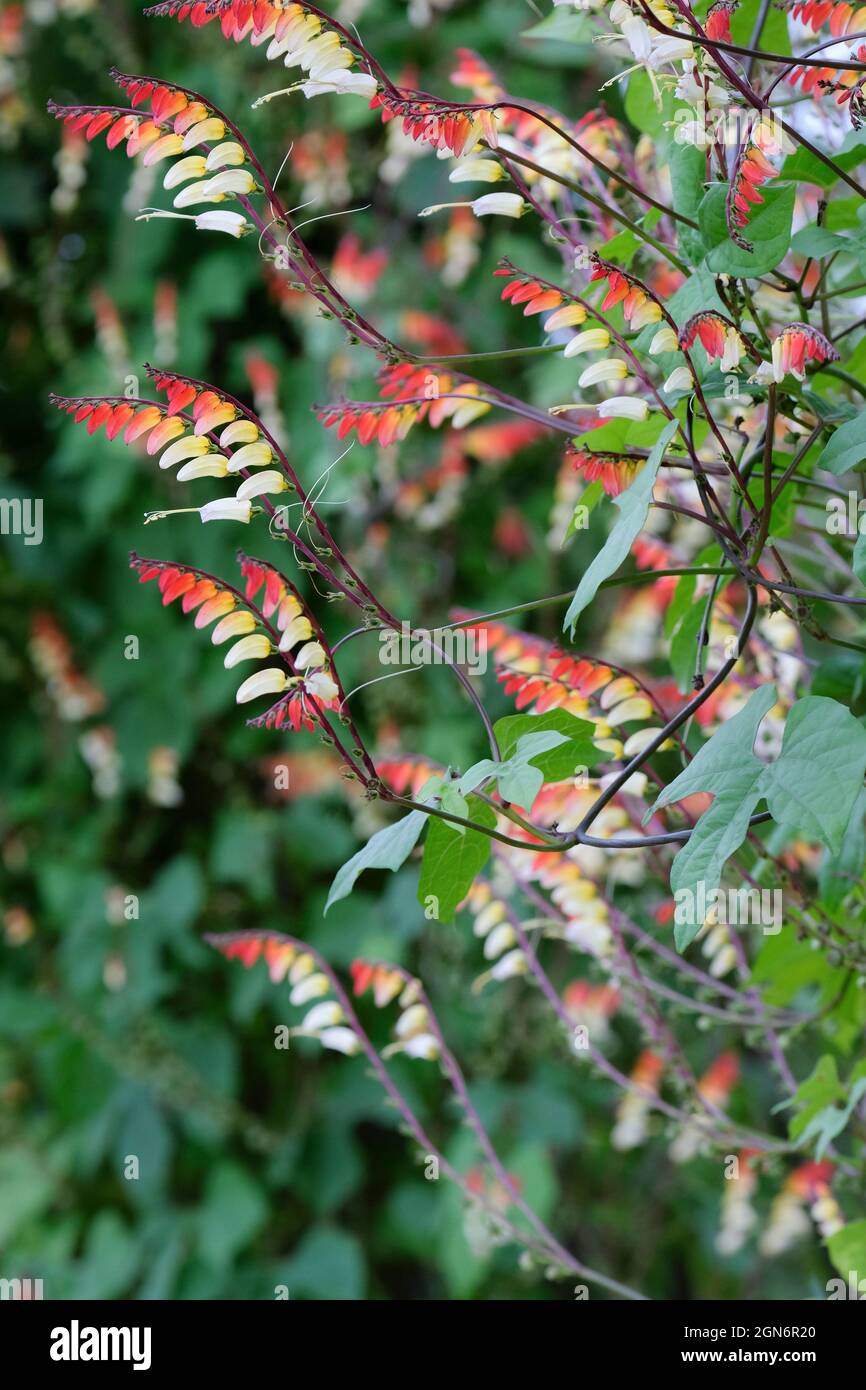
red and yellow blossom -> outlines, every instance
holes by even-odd
[[[240,704],[268,693],[283,696],[261,719],[269,727],[313,728],[323,725],[322,710],[339,708],[340,690],[331,673],[330,658],[294,588],[272,566],[241,556],[241,570],[246,582],[244,593],[193,567],[143,559],[133,553],[129,562],[143,584],[157,579],[164,607],[180,598],[183,613],[196,612],[195,627],[200,629],[216,622],[211,639],[216,646],[231,641],[223,662],[228,670],[245,661],[275,658],[283,664],[261,669],[242,683],[235,697]],[[263,590],[261,607],[252,601]]]
[[[726,220],[731,239],[744,250],[751,251],[753,246],[741,232],[747,226],[754,207],[765,202],[760,190],[761,186],[778,175],[768,156],[777,156],[783,152],[782,142],[774,125],[769,118],[759,118],[754,124],[740,151],[730,180],[726,201]]]
[[[203,204],[216,204],[261,191],[243,146],[235,139],[225,139],[230,132],[226,119],[196,93],[164,83],[155,78],[126,74],[112,69],[113,79],[130,98],[130,107],[108,106],[64,106],[50,101],[48,110],[71,130],[82,132],[88,141],[105,132],[107,145],[111,149],[125,142],[128,157],[143,154],[143,164],[150,166],[169,158],[173,161],[162,181],[166,191],[182,186],[172,202],[175,209]],[[238,238],[253,228],[241,213],[221,209],[190,214],[153,209],[140,214],[143,218],[166,217],[193,220],[200,230],[220,230]],[[149,116],[137,109],[149,105]]]
[[[629,1077],[631,1085],[617,1108],[616,1122],[611,1134],[611,1142],[614,1148],[621,1151],[627,1151],[644,1143],[649,1133],[649,1120],[653,1100],[658,1093],[664,1069],[664,1062],[656,1053],[646,1048],[640,1055]]]
[[[797,322],[785,326],[772,342],[770,363],[762,362],[752,379],[762,382],[770,381],[781,383],[788,372],[801,381],[805,380],[807,363],[819,364],[840,360],[840,354],[833,344],[818,330],[807,324]]]
[[[600,306],[602,312],[606,312],[617,305],[621,306],[625,322],[635,331],[650,324],[660,322],[663,309],[653,294],[640,282],[621,269],[602,259],[595,253],[591,254],[592,271],[589,282],[606,281],[607,290]]]
[[[721,372],[728,372],[737,368],[744,355],[751,353],[757,357],[753,348],[744,338],[733,323],[722,314],[712,311],[702,311],[690,318],[681,328],[678,339],[680,347],[687,349],[692,347],[697,338],[710,360],[720,359]]]
[[[480,399],[481,386],[460,376],[412,363],[401,363],[385,368],[379,375],[380,392],[386,402],[346,402],[320,408],[317,413],[326,429],[337,424],[337,436],[342,439],[354,430],[362,445],[377,441],[383,447],[405,438],[411,427],[425,419],[434,429],[446,422],[456,429],[462,429],[490,410],[490,403]]]
[[[600,481],[606,495],[613,497],[620,495],[632,483],[644,464],[644,458],[601,451],[594,451],[585,447],[576,448],[570,447],[567,456],[573,468],[580,473],[588,483]]]
[[[306,78],[296,85],[308,97],[324,92],[352,93],[369,98],[377,91],[378,82],[371,73],[354,70],[358,56],[327,18],[289,0],[216,0],[194,0],[169,0],[144,10],[147,16],[175,18],[181,23],[188,18],[194,27],[202,27],[218,18],[223,36],[238,44],[249,38],[253,47],[260,48],[267,44],[263,54],[270,61],[282,61],[287,68],[299,67]]]
[[[731,27],[731,19],[738,7],[740,0],[714,0],[708,11],[703,26],[708,37],[728,43],[732,42]]]

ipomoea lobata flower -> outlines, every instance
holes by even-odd
[[[207,453],[202,457],[188,462],[179,469],[176,476],[178,481],[183,482],[205,477],[222,478],[228,476],[228,460],[224,455],[216,453]]]
[[[294,986],[290,994],[290,1003],[296,1006],[306,1003],[313,999],[320,998],[331,990],[330,980],[323,973],[317,972],[308,975]]]
[[[273,460],[273,451],[267,441],[258,441],[244,445],[231,456],[229,462],[229,472],[236,473],[243,469],[262,467]]]
[[[269,638],[263,634],[254,633],[243,637],[232,646],[226,653],[224,659],[224,665],[226,669],[230,669],[244,661],[251,660],[260,660],[269,656],[273,650],[273,646]]]
[[[228,169],[216,174],[211,178],[186,184],[174,198],[173,203],[174,208],[181,208],[208,201],[216,202],[223,201],[227,196],[248,195],[256,189],[255,181],[251,173],[244,169]]]
[[[578,383],[581,388],[610,381],[623,380],[628,374],[627,364],[621,359],[605,359],[592,364],[582,372]]]
[[[216,520],[238,521],[246,525],[251,521],[251,502],[234,498],[218,499],[206,504],[198,510],[201,519],[204,523]]]
[[[336,684],[329,674],[323,670],[314,671],[305,678],[304,685],[306,692],[319,701],[325,703],[335,700],[339,694],[339,690]]]
[[[674,370],[665,381],[663,389],[667,393],[690,389],[692,385],[692,375],[688,367],[681,366],[674,369]]]
[[[566,345],[563,353],[564,357],[569,358],[587,351],[605,351],[609,346],[611,341],[609,332],[603,328],[591,328],[573,336]],[[545,329],[549,331],[549,321],[545,325]]]
[[[665,324],[657,330],[649,346],[649,355],[656,355],[667,352],[678,351],[679,345],[676,333],[669,325]]]
[[[236,141],[226,141],[213,148],[206,157],[205,168],[207,172],[215,172],[228,166],[239,166],[245,162],[246,156],[242,146]]]
[[[336,1000],[328,1000],[315,1005],[304,1018],[298,1031],[311,1032],[317,1032],[323,1028],[330,1027],[343,1023],[345,1016],[341,1006]]]
[[[325,665],[327,659],[326,654],[320,643],[316,641],[310,641],[303,646],[294,659],[294,664],[298,670],[306,670],[310,668],[319,668]]]
[[[279,645],[280,651],[284,652],[292,650],[299,642],[309,640],[312,635],[312,624],[306,615],[300,614],[291,620],[282,635]]]
[[[372,98],[378,90],[378,83],[372,74],[333,69],[319,77],[302,84],[301,89],[307,99],[326,93],[358,95],[366,99]]]
[[[290,680],[285,671],[279,668],[269,667],[255,673],[246,679],[238,689],[236,695],[236,704],[246,703],[263,695],[278,694],[284,692]]]
[[[445,203],[430,206],[421,210],[419,216],[426,217],[439,210],[463,207],[469,207],[474,215],[479,218],[490,215],[498,215],[517,219],[521,217],[529,206],[519,194],[503,193],[485,194],[471,202]]]
[[[225,616],[218,622],[211,635],[211,640],[214,645],[219,645],[232,638],[241,636],[254,631],[256,626],[256,621],[253,615],[246,609],[240,609]]]
[[[632,396],[618,396],[599,403],[596,408],[599,416],[604,419],[613,418],[623,418],[640,421],[645,420],[649,413],[649,405],[643,398]]]
[[[350,1056],[358,1053],[361,1045],[359,1040],[355,1034],[350,1028],[343,1026],[324,1029],[318,1036],[318,1040],[323,1046],[332,1050],[336,1050]]]
[[[288,489],[289,484],[282,473],[275,469],[265,471],[244,480],[237,490],[236,497],[240,499],[248,499],[267,494],[278,494]]]
[[[190,179],[201,179],[205,177],[208,171],[205,157],[198,155],[190,155],[173,164],[166,172],[163,181],[164,189],[169,190]]]
[[[505,177],[505,173],[501,166],[495,160],[478,158],[460,161],[449,175],[449,182],[454,183],[477,181],[492,183],[499,181]]]

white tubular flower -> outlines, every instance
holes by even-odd
[[[674,370],[665,381],[663,389],[667,394],[675,391],[691,389],[692,381],[692,376],[690,370],[685,366],[681,366],[674,369]]]
[[[727,105],[730,99],[729,93],[711,81],[705,87],[704,82],[698,80],[694,66],[684,73],[680,78],[675,89],[675,95],[692,106],[701,109],[708,107],[712,109]]]
[[[507,922],[503,922],[493,928],[486,937],[483,950],[485,958],[489,960],[494,960],[506,950],[513,946],[517,938],[513,926]]]
[[[324,74],[320,78],[303,83],[301,90],[307,99],[326,93],[357,95],[370,100],[376,93],[379,88],[376,79],[370,74],[343,70],[341,71],[334,70]]]
[[[502,902],[495,900],[485,906],[475,919],[473,927],[473,932],[476,937],[482,938],[503,920],[505,916],[505,907]]]
[[[144,166],[152,166],[161,160],[178,154],[183,151],[183,141],[181,136],[174,134],[167,134],[159,138],[147,147],[142,162]]]
[[[520,975],[525,974],[528,968],[528,963],[522,950],[518,947],[500,958],[493,967],[490,973],[493,980],[500,981]]]
[[[309,618],[303,615],[297,615],[288,625],[284,631],[279,644],[279,651],[284,652],[289,651],[300,642],[308,640],[312,637],[312,627]]]
[[[339,694],[338,686],[325,670],[316,670],[306,677],[304,681],[304,688],[313,698],[326,702],[335,700]]]
[[[492,183],[499,181],[505,177],[504,171],[496,161],[488,159],[479,158],[461,161],[449,174],[449,182],[454,183],[477,181]]]
[[[205,454],[202,458],[188,462],[181,467],[176,476],[178,481],[183,482],[203,477],[222,478],[228,475],[228,460],[221,454]]]
[[[303,1032],[317,1032],[322,1029],[343,1023],[345,1016],[342,1008],[339,1003],[333,1000],[329,1000],[315,1005],[304,1018],[300,1027]]]
[[[252,225],[239,212],[212,210],[195,216],[194,220],[198,230],[210,230],[223,232],[236,238],[240,238],[252,229]]]
[[[422,1031],[426,1029],[428,1024],[428,1014],[426,1006],[422,1004],[415,1004],[402,1012],[395,1026],[395,1033],[397,1037],[404,1038]]]
[[[610,333],[604,328],[592,328],[575,335],[567,344],[564,349],[563,356],[569,358],[587,351],[604,351],[610,346]]]
[[[485,414],[490,409],[486,402],[470,399],[464,404],[459,405],[453,413],[451,420],[452,426],[456,429],[464,428],[475,419]]]
[[[269,638],[263,634],[254,633],[243,637],[226,652],[224,659],[224,665],[226,669],[230,669],[244,661],[251,660],[260,660],[269,656],[274,649]]]
[[[175,197],[173,203],[174,207],[181,208],[208,201],[221,201],[230,194],[247,194],[254,190],[255,182],[248,170],[227,170],[208,179],[187,184]]]
[[[648,299],[636,309],[629,320],[630,326],[633,330],[638,330],[652,323],[658,322],[661,318],[662,312],[660,305],[654,301]]]
[[[245,468],[261,467],[271,462],[273,458],[273,452],[269,444],[264,440],[244,445],[229,458],[229,472],[236,473]]]
[[[239,166],[245,162],[245,152],[239,143],[235,141],[227,141],[213,148],[206,157],[205,166],[207,172],[214,172],[228,166]]]
[[[423,1033],[410,1038],[402,1049],[408,1057],[417,1059],[433,1061],[439,1057],[439,1045],[437,1040],[432,1034]]]
[[[646,401],[641,398],[632,396],[620,396],[605,400],[596,406],[599,417],[604,419],[613,418],[623,418],[641,421],[647,419],[649,412],[649,407]]]
[[[355,1033],[349,1027],[333,1027],[325,1030],[319,1034],[318,1040],[323,1046],[332,1050],[336,1050],[348,1056],[356,1055],[359,1051],[361,1045]]]
[[[183,151],[190,151],[203,142],[219,142],[223,140],[226,132],[225,124],[220,118],[210,117],[194,124],[185,134],[183,141]]]
[[[204,437],[192,435],[188,435],[178,439],[165,450],[160,457],[159,465],[162,470],[190,458],[199,458],[210,450],[210,442]]]
[[[612,381],[623,380],[628,374],[627,364],[621,359],[605,359],[592,364],[584,370],[579,378],[578,385],[582,388],[601,383]]]
[[[277,494],[287,490],[288,484],[282,473],[275,469],[268,470],[244,480],[237,490],[236,497],[240,499],[247,499],[268,494]]]
[[[490,193],[482,196],[472,202],[471,206],[473,214],[478,218],[490,215],[499,215],[517,219],[521,217],[528,207],[521,195],[509,193]]]
[[[736,329],[732,327],[728,327],[725,332],[723,353],[720,360],[720,369],[722,373],[733,371],[740,363],[744,349],[744,343]]]
[[[312,640],[302,647],[294,659],[294,663],[298,670],[318,669],[324,666],[327,659],[326,654],[320,643]]]
[[[211,635],[211,640],[214,645],[219,645],[232,638],[244,635],[255,630],[256,620],[248,610],[240,609],[227,615],[218,622]]]
[[[190,179],[200,179],[204,177],[207,171],[206,162],[203,156],[191,155],[173,164],[167,171],[163,180],[163,186],[167,191]]]
[[[262,695],[281,694],[288,684],[288,678],[285,672],[278,668],[271,667],[257,672],[246,679],[239,688],[236,694],[236,704],[246,703]]]
[[[544,329],[546,333],[551,333],[561,328],[574,326],[584,323],[587,316],[586,311],[580,304],[567,304],[554,311],[544,322]]]
[[[298,1006],[317,998],[320,998],[329,992],[331,988],[330,982],[324,973],[313,973],[308,975],[299,983],[294,986],[290,994],[290,1004]]]
[[[249,501],[242,501],[235,498],[218,499],[206,504],[198,510],[203,523],[218,520],[236,521],[245,524],[249,524],[251,517],[251,505]]]
[[[255,424],[251,421],[243,419],[238,419],[231,422],[222,432],[219,438],[220,446],[224,448],[240,443],[248,443],[256,441],[259,437],[259,431]]]
[[[665,37],[654,43],[647,64],[650,69],[656,70],[669,63],[689,60],[694,57],[694,49],[692,44],[685,40],[673,37]]]
[[[665,324],[655,334],[649,347],[649,355],[657,355],[667,352],[678,351],[679,345],[676,333],[669,325]]]

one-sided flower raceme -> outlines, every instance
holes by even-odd
[[[253,224],[240,213],[223,209],[184,214],[179,209],[204,203],[218,204],[261,191],[247,160],[247,153],[237,140],[228,139],[225,119],[199,97],[153,79],[112,71],[113,78],[129,97],[133,108],[150,106],[150,117],[116,107],[62,106],[49,102],[49,110],[72,130],[91,140],[104,132],[109,149],[125,142],[128,157],[142,154],[143,163],[150,167],[164,160],[172,160],[162,180],[165,190],[179,189],[173,200],[175,210],[142,209],[141,219],[166,218],[193,220],[197,229],[219,231],[238,238],[253,230]]]
[[[385,1007],[396,998],[400,1012],[394,1028],[395,1041],[381,1051],[384,1058],[400,1053],[414,1059],[434,1061],[440,1056],[439,1040],[432,1028],[428,1008],[421,1000],[421,982],[394,967],[357,960],[351,966],[354,995],[359,998],[371,988],[376,1007]]]
[[[759,189],[767,182],[777,176],[777,172],[769,157],[790,153],[794,148],[781,129],[768,117],[760,117],[754,123],[740,151],[729,185],[726,201],[726,221],[731,239],[744,250],[752,251],[752,245],[743,234],[742,229],[746,227],[755,207],[766,202]]]
[[[343,1007],[336,998],[327,998],[333,991],[333,984],[316,957],[302,942],[276,934],[259,934],[251,932],[237,935],[210,935],[205,938],[228,960],[238,960],[248,970],[260,962],[265,963],[272,984],[286,983],[290,987],[289,1004],[306,1010],[300,1023],[288,1029],[289,1036],[315,1039],[325,1048],[351,1057],[361,1051],[361,1042],[356,1032],[349,1024]]]
[[[722,315],[713,311],[705,311],[692,316],[683,326],[679,334],[679,345],[683,348],[691,348],[697,339],[711,361],[719,358],[720,370],[725,373],[735,370],[744,356],[749,353],[750,347],[733,323]]]
[[[783,328],[771,345],[771,362],[762,362],[750,379],[758,384],[781,383],[788,372],[801,381],[805,380],[807,363],[811,362],[818,365],[839,360],[839,352],[821,332],[804,323],[792,323]]]
[[[326,428],[337,426],[337,436],[341,439],[354,431],[362,444],[377,442],[383,447],[403,439],[415,424],[425,419],[434,429],[447,421],[453,429],[464,429],[492,408],[489,402],[479,399],[481,388],[478,384],[440,370],[408,363],[401,363],[383,369],[379,376],[379,389],[386,402],[345,402],[317,409],[318,417]]]
[[[266,0],[233,0],[218,7],[201,0],[191,5],[187,0],[171,0],[144,10],[148,16],[176,18],[180,23],[189,18],[193,27],[201,27],[218,18],[224,37],[239,44],[248,38],[254,47],[261,48],[269,61],[282,61],[285,68],[299,68],[306,76],[293,86],[260,98],[254,105],[300,89],[307,98],[324,93],[353,94],[369,99],[375,96],[379,84],[372,73],[356,70],[357,55],[336,30],[329,27],[326,16],[311,13],[301,4],[273,4]]]
[[[588,483],[600,481],[607,496],[617,496],[631,485],[644,463],[643,459],[620,455],[611,452],[595,451],[585,447],[568,449],[568,458],[575,470],[579,472]]]
[[[647,288],[623,271],[593,253],[591,257],[592,271],[589,282],[606,281],[607,289],[600,306],[602,312],[606,312],[620,304],[626,324],[635,331],[662,319],[661,305],[655,300]]]

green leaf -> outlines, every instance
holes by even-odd
[[[357,1239],[341,1230],[325,1225],[315,1227],[306,1234],[289,1259],[275,1270],[276,1280],[287,1287],[290,1300],[307,1298],[325,1301],[355,1301],[364,1298],[365,1276],[363,1253]]]
[[[521,738],[527,734],[540,731],[554,731],[564,736],[566,742],[535,755],[530,761],[543,773],[545,782],[552,783],[566,780],[574,776],[578,767],[592,767],[603,755],[593,742],[595,727],[590,721],[582,719],[565,710],[557,709],[538,715],[520,715],[507,716],[496,721],[494,730],[503,760],[509,759],[515,751]]]
[[[822,1110],[845,1097],[845,1090],[839,1078],[835,1059],[831,1054],[825,1054],[819,1060],[810,1076],[800,1085],[790,1100],[779,1108],[795,1107],[797,1112],[789,1121],[789,1136],[795,1140],[801,1136],[808,1125]]]
[[[750,816],[763,798],[778,825],[839,850],[862,786],[866,765],[866,731],[846,707],[824,697],[807,697],[795,703],[787,718],[780,757],[766,767],[754,756],[753,747],[761,720],[776,701],[775,686],[767,685],[754,692],[745,707],[701,748],[691,764],[660,794],[645,820],[658,808],[698,792],[713,793],[714,801],[701,817],[687,842],[674,858],[670,883],[676,899],[675,938],[680,950],[692,940],[702,925],[691,908],[698,896],[698,885],[703,884],[705,902],[717,888],[724,863],[739,847],[747,833]]]
[[[819,259],[834,253],[848,251],[854,254],[857,250],[857,244],[851,239],[830,231],[825,227],[811,224],[797,232],[792,239],[790,248],[798,254]]]
[[[457,785],[461,792],[468,792],[491,780],[495,780],[504,799],[526,808],[530,807],[544,782],[544,773],[532,762],[541,755],[567,742],[567,737],[554,729],[544,731],[534,731],[521,736],[511,757],[498,762],[488,759],[482,760],[472,766],[461,778]]]
[[[691,893],[695,902],[698,882],[703,882],[707,897],[716,890],[725,862],[739,847],[746,835],[750,817],[760,797],[759,782],[764,768],[752,751],[760,723],[776,700],[775,686],[767,685],[754,692],[744,708],[727,723],[722,725],[679,776],[660,793],[646,819],[657,809],[698,792],[712,792],[715,800],[698,821],[689,839],[674,858],[670,881],[673,895]],[[684,950],[704,924],[689,913],[687,898],[682,909],[678,903],[675,921],[675,938],[678,949]]]
[[[822,843],[835,853],[840,849],[860,791],[866,766],[866,731],[846,707],[826,697],[810,696],[795,702],[787,716],[780,757],[764,769],[760,789],[777,824]]]
[[[866,1270],[866,1219],[846,1224],[843,1228],[827,1238],[826,1245],[833,1264],[843,1279],[847,1280],[853,1271],[859,1286]],[[862,1292],[858,1286],[857,1297]]]
[[[836,429],[817,461],[817,467],[838,476],[852,469],[866,458],[866,410],[863,410],[853,419]]]
[[[396,823],[376,832],[364,847],[340,868],[333,881],[324,910],[325,915],[333,904],[349,895],[361,873],[368,868],[388,869],[394,871],[400,868],[417,843],[428,817],[425,813],[417,810],[411,812]]]
[[[786,158],[782,166],[781,174],[783,178],[817,185],[824,189],[830,189],[838,180],[839,175],[804,146],[799,146],[796,150]],[[835,165],[846,172],[856,167],[866,159],[866,146],[857,132],[852,132],[855,137],[853,143],[848,137],[840,151],[823,151],[830,155]]]
[[[697,653],[697,641],[703,619],[707,606],[707,597],[705,596],[689,609],[678,624],[672,638],[670,653],[672,671],[680,692],[685,694],[693,692],[693,679],[696,667]]]
[[[261,1189],[240,1166],[232,1162],[224,1161],[215,1167],[208,1178],[204,1200],[197,1212],[199,1252],[208,1263],[222,1267],[230,1264],[234,1257],[267,1223],[269,1212],[268,1204]]]
[[[765,202],[749,220],[743,236],[754,246],[751,252],[737,246],[730,238],[725,215],[727,184],[715,184],[706,193],[700,205],[698,218],[704,240],[710,249],[707,256],[707,266],[712,271],[742,278],[757,277],[778,266],[790,247],[791,227],[795,199],[795,189],[792,183],[768,185],[764,194]]]
[[[829,908],[837,907],[854,888],[861,879],[866,858],[866,789],[861,789],[839,850],[834,853],[827,853],[819,871],[819,889],[821,901]]]
[[[630,551],[633,543],[646,521],[652,498],[653,487],[664,452],[678,429],[678,420],[671,420],[666,424],[654,446],[646,463],[630,486],[612,501],[620,514],[602,549],[595,557],[581,579],[563,624],[563,630],[570,628],[572,635],[579,616],[596,595],[599,585],[617,570]]]
[[[442,922],[451,922],[457,907],[488,860],[491,850],[491,838],[478,831],[451,825],[438,817],[432,817],[425,844],[417,896],[422,906],[427,907],[430,897],[438,899],[436,919]],[[491,829],[496,826],[496,813],[477,797],[470,797],[467,804],[468,818]]]
[[[703,195],[706,160],[705,152],[695,145],[674,140],[670,148],[669,165],[672,190],[672,205],[679,212],[695,221]],[[677,241],[680,252],[692,264],[696,266],[703,260],[707,249],[700,231],[678,221],[677,226]]]

